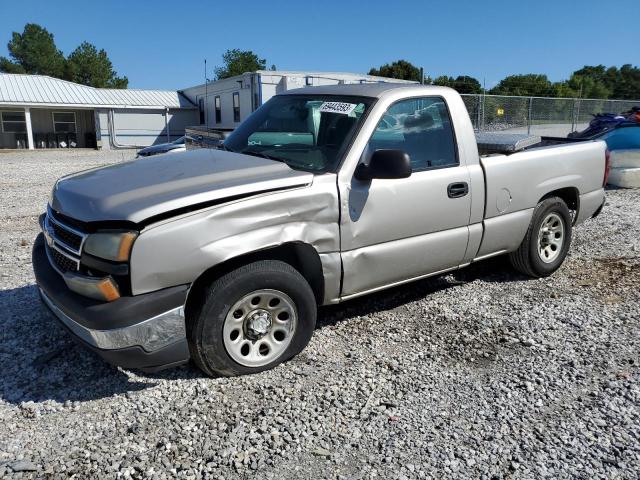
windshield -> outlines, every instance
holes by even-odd
[[[374,99],[360,97],[325,95],[283,95],[274,97],[256,111],[225,140],[223,148],[236,152],[264,157],[283,162],[294,168],[314,172],[335,171],[347,147]]]

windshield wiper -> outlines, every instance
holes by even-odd
[[[253,150],[244,150],[240,152],[237,153],[240,153],[259,157],[264,158],[271,160],[276,161],[283,163],[286,163],[285,160],[280,158],[269,155],[259,151]]]
[[[235,153],[235,151],[227,146],[223,143],[220,143],[217,148],[226,151],[230,152]]]

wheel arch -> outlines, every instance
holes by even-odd
[[[574,224],[578,216],[580,205],[580,197],[579,190],[575,187],[566,187],[564,188],[557,189],[547,193],[541,198],[538,200],[537,204],[538,204],[550,197],[558,197],[562,199],[568,207],[570,211],[573,211],[573,220]]]
[[[322,264],[320,256],[314,247],[304,242],[289,242],[279,245],[238,255],[210,267],[201,273],[191,285],[185,305],[185,315],[190,315],[202,300],[206,292],[206,287],[217,278],[247,264],[262,260],[279,260],[292,266],[306,279],[310,286],[319,305],[323,302],[325,286]]]

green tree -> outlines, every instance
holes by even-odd
[[[482,87],[480,83],[476,78],[469,76],[459,76],[455,79],[453,88],[457,90],[460,94],[478,94],[482,93]]]
[[[459,94],[477,94],[482,93],[482,88],[480,82],[475,78],[468,76],[459,76],[454,79],[453,77],[444,75],[436,78],[433,82],[434,85],[445,86],[455,89]]]
[[[450,87],[453,88],[455,83],[455,79],[452,77],[444,75],[443,75],[436,77],[433,81],[433,85]]]
[[[53,35],[39,25],[30,23],[25,25],[23,33],[13,32],[12,37],[7,46],[12,60],[5,57],[0,57],[0,70],[4,72],[48,75],[59,78],[63,77],[65,69],[65,59],[63,53],[56,47]]]
[[[633,66],[630,64],[624,64],[618,71],[616,82],[613,89],[613,98],[621,99],[640,100],[640,68]]]
[[[8,73],[21,74],[26,73],[23,67],[18,63],[14,62],[7,58],[2,56],[0,59],[0,72]]]
[[[560,82],[554,82],[552,86],[553,92],[553,97],[570,98],[576,98],[580,97],[580,90],[576,90],[573,88],[574,84],[567,81],[562,81]]]
[[[68,57],[66,67],[65,78],[74,82],[95,87],[106,88],[127,88],[128,84],[128,80],[126,76],[122,77],[118,77],[108,56],[104,49],[99,50],[93,45],[87,42],[83,42],[80,46],[75,49]]]
[[[420,69],[409,62],[401,59],[389,64],[382,65],[378,69],[374,68],[370,68],[369,75],[406,80],[416,81],[420,81]]]
[[[579,93],[575,96],[580,96],[584,98],[597,98],[630,99],[635,100],[640,99],[640,68],[630,64],[626,64],[618,69],[616,66],[608,67],[603,65],[589,66],[588,65],[574,72],[569,80],[565,83]]]
[[[609,92],[612,92],[618,77],[618,69],[615,67],[608,68],[603,65],[599,65],[595,66],[586,66],[574,72],[571,77],[576,77],[576,79],[591,79],[594,83],[606,87]]]
[[[266,60],[258,57],[254,52],[249,50],[245,51],[237,49],[229,49],[222,55],[224,66],[215,68],[215,72],[217,79],[222,79],[240,75],[246,72],[252,72],[258,70],[266,70]],[[275,70],[275,65],[272,65],[272,70]]]
[[[568,87],[575,91],[575,97],[588,98],[609,98],[613,93],[617,80],[619,70],[615,67],[608,68],[603,65],[586,66],[574,72],[566,83]]]
[[[549,80],[546,75],[536,74],[522,74],[520,75],[512,75],[507,77],[500,81],[498,85],[492,89],[489,93],[499,95],[528,96],[552,96],[554,92],[553,84]]]
[[[574,91],[573,97],[601,99],[606,99],[610,97],[613,92],[605,82],[589,76],[580,75],[573,73],[568,81],[564,82],[570,90]]]

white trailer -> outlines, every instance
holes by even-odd
[[[223,130],[232,130],[261,105],[275,95],[288,90],[310,86],[341,84],[392,82],[401,83],[417,83],[408,81],[361,74],[338,72],[271,71],[266,69],[240,75],[203,84],[181,90],[181,93],[199,107],[199,125],[208,129]]]

